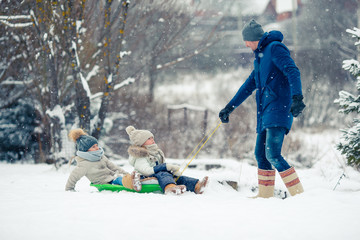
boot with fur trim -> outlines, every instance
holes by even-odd
[[[206,176],[201,180],[203,181],[198,181],[196,185],[195,186],[195,193],[197,194],[201,194],[203,193],[205,188],[207,187],[208,183],[208,176]]]
[[[275,170],[266,170],[258,169],[258,183],[259,191],[257,195],[250,198],[269,198],[274,196],[275,175]]]
[[[185,192],[186,190],[186,186],[184,185],[177,185],[173,184],[169,184],[165,187],[164,192],[164,194],[172,194],[179,195]]]

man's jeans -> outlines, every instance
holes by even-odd
[[[272,170],[272,165],[280,172],[284,171],[290,168],[290,166],[282,156],[281,154],[281,150],[286,130],[285,128],[279,127],[274,127],[272,128],[268,128],[264,131],[262,133],[258,133],[256,143],[255,152],[255,156],[258,163],[258,168],[265,170]]]

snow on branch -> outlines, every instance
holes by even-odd
[[[86,81],[89,81],[92,77],[97,75],[99,71],[99,69],[100,69],[98,65],[95,65],[89,73],[87,74]]]
[[[84,77],[80,71],[79,70],[79,74],[81,81],[81,82],[85,91],[86,91],[87,95],[90,99],[91,96],[91,93],[90,88],[87,81]],[[73,50],[75,54],[75,58],[77,63],[77,66],[80,66],[80,61],[77,53],[77,49],[76,44],[73,40],[72,43],[72,50]]]
[[[15,28],[21,28],[31,26],[34,24],[32,22],[24,23],[11,23],[7,21],[3,20],[0,20],[1,23],[7,26]]]
[[[88,97],[90,98],[91,94],[91,92],[88,84],[86,80],[82,74],[83,73],[79,72],[79,77],[80,75],[81,82],[85,91],[86,91]]]
[[[39,27],[37,26],[39,26],[39,22],[38,24],[37,19],[33,10],[31,8],[30,13],[30,14],[34,22],[35,26]]]
[[[157,70],[163,69],[171,66],[181,62],[194,56],[199,54],[207,49],[211,46],[215,44],[218,41],[214,41],[216,42],[208,43],[203,47],[192,52],[182,57],[178,58],[177,59],[166,63],[161,65],[162,64],[158,64],[156,67]]]
[[[357,88],[359,92],[360,90],[360,74],[357,78],[356,88]]]
[[[131,84],[135,82],[135,79],[133,78],[127,78],[127,79],[120,83],[115,85],[114,88],[114,90],[117,90],[123,87]]]
[[[6,80],[0,83],[3,85],[17,85],[32,84],[33,82],[33,80],[23,81],[16,81]]]
[[[355,45],[360,45],[360,29],[359,29],[355,27],[352,29],[354,30],[348,29],[345,31],[353,35],[353,37],[357,38],[358,40],[359,41],[355,42]]]
[[[341,113],[360,112],[360,96],[356,97],[350,93],[346,91],[340,91],[339,94],[340,97],[333,102],[336,103],[340,105],[340,109],[339,112]]]
[[[96,93],[92,95],[91,95],[90,99],[93,100],[102,96],[103,96],[103,92],[99,92],[97,93]]]
[[[18,15],[14,16],[0,16],[0,20],[11,20],[26,19],[30,20],[32,19],[30,15]]]
[[[32,17],[29,15],[17,15],[13,16],[0,16],[0,22],[5,25],[10,27],[19,28],[31,26],[33,25],[33,22],[17,23],[12,23],[9,21],[14,20],[32,20]]]
[[[343,67],[342,65],[343,69],[344,69],[348,71],[353,75],[356,76],[360,75],[360,63],[356,60],[352,59],[350,60],[344,60],[343,63]]]
[[[119,54],[120,58],[124,58],[122,57],[127,56],[131,55],[131,51],[121,51]]]
[[[127,79],[120,83],[115,85],[114,88],[114,90],[117,90],[123,87],[131,84],[135,82],[135,79],[133,78],[127,78]],[[103,92],[99,92],[97,93],[92,95],[90,98],[92,100],[97,98],[103,96],[104,93]]]
[[[167,108],[173,110],[186,109],[184,108],[189,109],[195,111],[206,111],[206,108],[198,106],[196,106],[188,104],[181,104],[179,105],[168,105]]]
[[[54,118],[55,118],[59,119],[60,123],[65,123],[65,118],[61,107],[59,106],[61,105],[57,105],[51,110],[47,110],[46,113],[49,117]]]
[[[179,58],[175,60],[162,65],[160,64],[156,66],[156,69],[160,69],[171,66],[172,65],[176,64],[180,62],[184,61],[185,58]]]
[[[75,53],[75,57],[77,62],[77,65],[80,66],[80,62],[77,52],[77,47],[75,41],[72,41],[72,49],[73,49]]]

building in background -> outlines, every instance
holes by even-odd
[[[241,34],[241,30],[244,24],[254,18],[263,25],[265,31],[277,29],[283,31],[288,31],[288,28],[284,28],[283,25],[287,26],[289,21],[291,22],[293,14],[300,15],[305,4],[306,0],[254,0],[250,1],[246,0],[209,0],[205,1],[191,0],[190,6],[199,8],[194,19],[195,28],[208,28],[210,32],[215,25],[216,27],[216,32],[219,36],[219,40],[217,44],[213,46],[204,54],[195,58],[195,63],[192,67],[197,66],[200,68],[209,68],[213,69],[215,66],[222,69],[230,67],[242,66],[246,66],[252,62],[249,59],[253,58],[253,53],[245,47]],[[287,43],[292,43],[294,30],[286,34],[291,35]]]

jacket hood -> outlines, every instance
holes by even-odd
[[[264,48],[270,43],[275,41],[282,42],[284,37],[283,38],[283,34],[279,31],[272,31],[264,33],[263,37],[261,38],[259,42],[257,51],[261,51]]]

